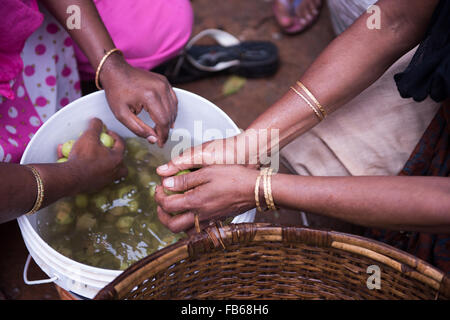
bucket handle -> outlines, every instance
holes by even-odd
[[[31,260],[31,255],[29,254],[26,261],[24,268],[23,277],[24,282],[28,285],[35,285],[39,284],[50,283],[54,282],[59,279],[58,278],[57,276],[51,277],[53,278],[38,280],[28,280],[27,275],[29,264]]]

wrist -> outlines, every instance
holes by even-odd
[[[246,181],[248,181],[248,183],[245,188],[244,192],[245,196],[245,201],[250,204],[253,208],[257,206],[258,202],[257,204],[256,198],[260,199],[259,200],[259,205],[261,206],[262,205],[261,200],[261,196],[260,198],[261,192],[260,192],[262,185],[262,179],[259,180],[259,182],[257,181],[260,174],[260,170],[248,169],[252,172],[251,173]]]
[[[268,164],[267,160],[268,161],[271,155],[271,150],[274,143],[278,143],[278,137],[274,137],[267,134],[267,129],[261,129],[257,130],[253,129],[248,129],[239,135],[237,146],[242,149],[237,152],[245,155],[245,163],[248,167],[257,168],[262,164]]]
[[[81,165],[79,161],[70,160],[64,163],[57,164],[59,173],[62,177],[63,182],[65,187],[63,191],[67,194],[64,196],[73,196],[83,192],[85,188],[84,188],[88,183],[86,178],[89,174],[84,166]]]
[[[114,52],[110,54],[104,62],[100,70],[99,75],[99,81],[103,89],[108,87],[115,82],[118,77],[123,75],[127,68],[131,67],[125,60],[123,55],[119,52]]]
[[[61,198],[76,195],[79,191],[79,187],[80,185],[79,178],[69,162],[63,163],[39,164],[33,164],[33,166],[39,173],[41,177],[44,188],[43,207]]]

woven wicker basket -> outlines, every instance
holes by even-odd
[[[339,233],[292,227],[282,227],[265,224],[239,224],[226,226],[211,226],[202,232],[153,254],[134,264],[98,293],[95,299],[101,300],[106,299],[448,299],[450,295],[450,279],[442,272],[423,261],[387,245],[362,237]],[[374,265],[380,267],[381,289],[369,289],[367,283],[371,273],[367,272],[368,267]]]

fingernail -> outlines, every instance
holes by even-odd
[[[168,169],[168,165],[167,164],[163,164],[165,165],[160,165],[162,166],[158,167],[158,170],[163,171],[169,170]]]
[[[164,186],[169,187],[167,188],[172,188],[174,185],[174,179],[172,177],[168,177],[170,178],[164,179]]]
[[[151,136],[147,137],[147,140],[151,143],[155,143],[157,140],[158,139],[154,136]]]

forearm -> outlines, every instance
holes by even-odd
[[[104,24],[92,0],[40,0],[50,12],[68,32],[87,57],[94,70],[96,69],[104,55],[110,50],[116,47]],[[121,55],[113,54],[105,61],[100,74],[100,82],[104,82],[109,77],[108,73],[114,72],[117,67],[126,64],[125,60]],[[81,28],[67,29],[66,19],[68,18],[67,9],[69,5],[76,5],[80,8],[81,16]]]
[[[114,47],[114,44],[105,26],[104,25],[92,0],[40,0],[49,11],[68,32],[73,39],[80,47],[87,57],[94,68],[96,67],[105,53]],[[81,28],[69,29],[67,27],[66,21],[69,15],[67,13],[67,8],[71,5],[77,5],[80,9],[81,17]]]
[[[0,163],[0,175],[2,179],[0,186],[0,223],[15,219],[16,218],[32,209],[37,197],[37,185],[36,180],[30,169],[22,165],[12,164]],[[66,163],[60,164],[37,164],[33,165],[37,170],[41,176],[44,187],[44,196],[42,208],[54,202],[63,197],[73,195],[77,193],[80,184],[76,175],[71,173],[70,164]]]
[[[355,97],[375,81],[397,60],[420,42],[425,32],[437,1],[382,0],[377,3],[381,11],[381,29],[368,30],[366,23],[369,15],[364,13],[352,26],[333,41],[310,66],[300,79],[309,89],[329,114],[336,110]],[[280,148],[288,143],[317,124],[318,119],[308,105],[293,91],[289,90],[285,95],[250,125],[249,129],[279,129]]]
[[[294,208],[304,211],[341,219],[351,223],[369,227],[381,227],[385,229],[450,233],[450,179],[441,177],[390,177],[384,176],[362,177],[310,177],[280,174],[276,174],[272,179],[272,190],[275,203],[279,206]]]

